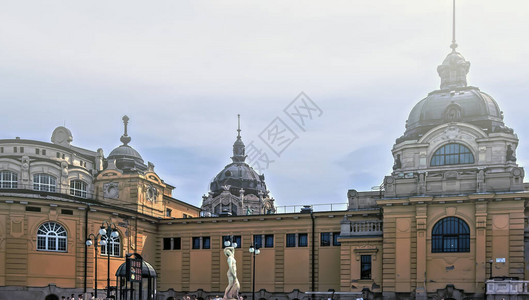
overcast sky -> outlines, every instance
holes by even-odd
[[[451,0],[247,1],[119,1],[14,1],[3,1],[0,7],[0,94],[2,126],[0,138],[23,138],[49,141],[54,128],[65,124],[73,133],[74,145],[94,150],[103,148],[106,156],[118,145],[122,130],[121,116],[130,116],[129,131],[131,145],[156,166],[156,172],[167,182],[175,186],[174,197],[198,206],[212,178],[229,162],[237,127],[237,114],[241,114],[242,138],[247,145],[251,142],[274,162],[264,171],[268,187],[279,206],[296,204],[345,203],[347,189],[368,190],[382,182],[384,176],[390,173],[393,162],[391,151],[395,139],[403,134],[405,122],[412,107],[440,84],[436,69],[451,49]],[[529,161],[529,129],[525,120],[529,112],[529,58],[529,1],[460,0],[457,9],[457,48],[471,64],[468,82],[493,96],[504,112],[506,125],[513,128],[519,137],[518,162],[524,167]],[[278,117],[298,137],[277,156],[258,136]],[[301,130],[283,111],[302,90],[319,108]]]

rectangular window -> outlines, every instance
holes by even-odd
[[[18,150],[17,147],[13,147],[14,154],[15,153],[19,152],[16,150]]]
[[[361,279],[363,280],[367,280],[371,279],[371,272],[372,268],[371,261],[371,255],[361,255]]]
[[[254,235],[253,238],[253,242],[255,247],[258,248],[262,248],[263,244],[262,243],[262,235]]]
[[[41,212],[41,208],[39,207],[26,206],[25,210],[27,211],[36,212]]]
[[[24,153],[24,147],[20,147],[20,153]]]
[[[296,235],[292,233],[293,234],[287,234],[286,237],[286,247],[295,247],[296,245]]]
[[[269,235],[265,235],[265,248],[270,248],[274,247],[274,235],[272,234],[267,234]]]
[[[180,250],[181,248],[181,238],[179,237],[175,237],[173,238],[163,238],[163,250]]]
[[[201,245],[200,237],[192,237],[192,249],[200,249],[200,243]]]
[[[80,197],[86,198],[87,196],[87,184],[83,181],[77,180],[74,180],[70,181],[70,194],[75,196]]]
[[[72,215],[73,215],[73,210],[66,209],[62,209],[61,212],[61,214]]]
[[[44,149],[42,149],[42,155],[46,155],[46,150]]]
[[[171,217],[172,213],[172,210],[168,208],[166,210],[166,217]]]
[[[308,245],[308,234],[304,233],[300,233],[299,235],[298,233],[298,247],[307,247]]]
[[[18,186],[18,175],[15,173],[8,171],[0,171],[0,188],[5,188],[16,189]]]
[[[210,249],[210,237],[202,237],[202,241],[203,245],[202,249]]]
[[[39,155],[40,153],[40,149],[36,148],[35,150],[35,154]]]
[[[338,240],[338,239],[340,236],[340,232],[334,232],[333,235],[333,246],[340,246],[341,244]]]
[[[4,147],[0,147],[0,153],[4,153]]]
[[[181,239],[180,237],[177,237],[173,238],[173,249],[176,250],[180,250],[181,248]]]
[[[163,238],[163,250],[171,250],[172,248],[172,238]]]
[[[238,236],[234,236],[233,239],[233,240],[237,245],[236,249],[237,248],[241,248],[242,244],[242,238],[239,234]]]
[[[331,233],[329,232],[322,232],[321,235],[320,246],[326,247],[324,246],[330,246],[331,244]]]
[[[58,151],[56,154],[57,159],[58,158],[60,158],[60,153]]]

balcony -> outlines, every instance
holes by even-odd
[[[356,221],[352,221],[344,219],[341,223],[341,230],[340,237],[351,237],[372,236],[382,236],[383,232],[383,221],[379,220]]]
[[[508,279],[504,280],[493,279],[486,282],[486,294],[492,299],[497,298],[493,296],[498,295],[498,299],[507,299],[504,295],[529,295],[529,281],[511,280]]]
[[[39,190],[35,185],[31,184],[20,184],[19,182],[16,186],[7,188],[7,187],[0,186],[0,195],[15,195],[24,194],[30,197],[56,197],[72,199],[87,200],[91,200],[95,197],[92,193],[85,191],[77,190],[73,190],[72,188],[64,186],[58,186],[51,188],[48,190]]]

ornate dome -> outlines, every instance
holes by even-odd
[[[244,195],[252,194],[258,197],[260,193],[264,197],[268,196],[268,194],[264,180],[264,175],[260,175],[250,166],[245,161],[246,157],[245,152],[245,146],[240,135],[240,125],[239,125],[237,138],[233,146],[233,156],[231,157],[233,162],[225,167],[212,181],[210,185],[210,192],[213,193],[213,197],[221,194],[224,190],[223,186],[230,186],[229,191],[234,195],[239,195],[240,188],[244,189]]]
[[[239,195],[239,189],[244,189],[246,195],[251,194],[258,196],[260,192],[265,198],[267,195],[266,185],[264,181],[264,175],[260,175],[251,167],[243,161],[244,162],[234,162],[226,166],[213,180],[210,185],[210,190],[213,194],[213,198],[224,191],[223,186],[230,186],[229,191],[235,195]]]
[[[495,100],[489,95],[481,91],[477,87],[467,86],[466,76],[469,70],[470,64],[460,53],[455,51],[455,47],[453,46],[453,50],[445,59],[437,70],[441,79],[441,84],[440,89],[430,93],[413,108],[406,123],[406,132],[401,138],[397,139],[397,143],[407,140],[414,140],[418,139],[428,131],[433,128],[444,123],[455,122],[463,122],[472,124],[489,132],[504,131],[513,131],[504,125],[503,120],[503,114]]]
[[[107,159],[110,160],[115,160],[116,167],[122,170],[128,170],[133,169],[146,170],[147,168],[140,154],[128,144],[131,140],[131,137],[127,135],[127,126],[129,119],[126,115],[122,119],[124,123],[124,135],[122,135],[120,139],[123,144],[112,150]]]

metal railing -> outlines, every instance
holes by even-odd
[[[345,211],[348,207],[348,203],[331,203],[327,204],[323,204],[303,205],[299,205],[277,206],[276,209],[276,214],[285,214],[291,213],[310,212],[311,209],[314,212],[337,211]]]

